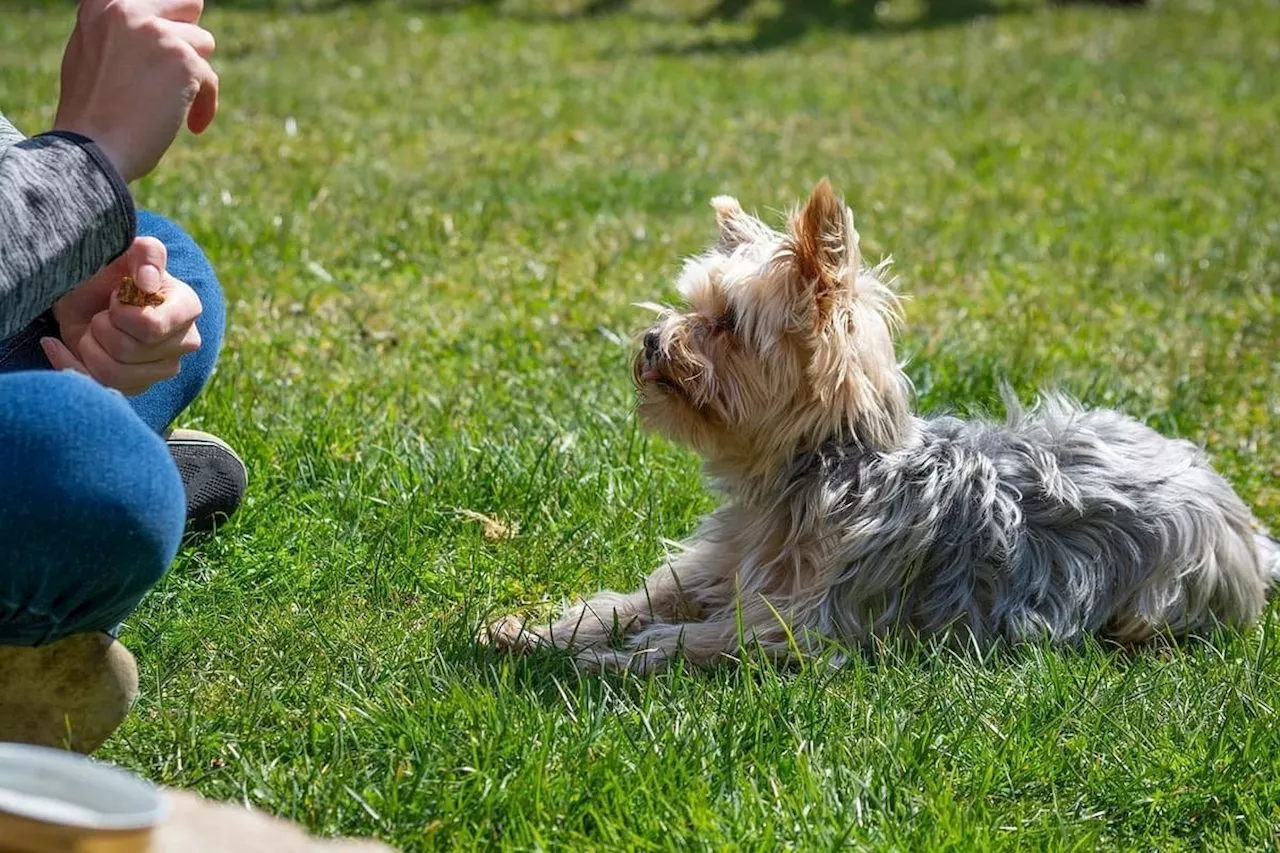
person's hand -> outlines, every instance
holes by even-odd
[[[47,336],[39,342],[53,368],[75,370],[127,395],[139,395],[158,382],[178,375],[181,356],[196,351],[202,343],[195,322],[203,310],[197,294],[185,283],[165,273],[167,254],[164,244],[154,238],[141,237],[116,260],[54,304],[53,315],[58,324],[61,340]],[[125,275],[132,275],[139,290],[163,296],[165,302],[156,306],[138,307],[121,303],[115,295]]]
[[[151,172],[173,141],[185,118],[190,131],[199,135],[210,125],[217,111],[218,78],[208,60],[215,48],[213,36],[198,25],[204,0],[81,0],[77,21],[63,57],[60,98],[53,130],[73,131],[94,140],[129,182]]]

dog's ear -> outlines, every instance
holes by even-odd
[[[859,237],[855,228],[851,212],[835,194],[829,181],[825,177],[814,189],[808,201],[792,218],[790,239],[793,261],[808,290],[806,296],[816,301],[819,321],[829,316],[832,307],[842,292],[851,289],[856,278],[860,262]]]
[[[731,252],[743,243],[758,239],[767,229],[759,220],[744,211],[737,199],[723,194],[711,199],[711,205],[715,211],[719,227],[719,248],[727,252]]]

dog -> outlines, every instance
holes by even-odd
[[[831,648],[850,650],[899,634],[911,642],[935,640],[981,650],[998,643],[1074,644],[1089,636],[1127,646],[1256,622],[1280,576],[1280,544],[1268,537],[1238,496],[1191,442],[1167,438],[1118,411],[1087,410],[1062,394],[1046,394],[1028,411],[1009,397],[1006,423],[919,416],[911,408],[911,386],[894,353],[901,303],[886,277],[888,265],[864,266],[852,213],[824,179],[778,233],[727,196],[713,199],[720,237],[709,251],[687,262],[677,284],[686,308],[662,311],[634,357],[633,372],[643,424],[698,452],[725,498],[678,555],[658,568],[634,593],[601,592],[545,626],[510,616],[487,629],[487,641],[513,652],[552,646],[568,650],[584,668],[654,672],[679,661],[707,667],[753,650],[783,661]]]

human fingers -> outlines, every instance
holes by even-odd
[[[174,377],[180,372],[180,361],[176,358],[139,364],[123,364],[114,359],[104,348],[91,329],[79,342],[79,359],[90,375],[101,384],[116,389],[129,396],[142,393],[157,383]]]
[[[203,0],[131,0],[139,5],[143,6],[152,14],[174,22],[193,23],[198,22],[203,12],[204,4]]]
[[[163,286],[165,278],[164,274],[167,264],[167,249],[161,241],[154,237],[144,236],[137,238],[126,251],[123,260],[138,289],[149,294],[159,293]]]
[[[104,311],[95,316],[90,323],[90,330],[95,339],[114,360],[122,364],[141,364],[179,358],[199,349],[202,341],[194,321],[179,327],[168,337],[154,342],[143,342],[117,326],[110,311]]]
[[[89,376],[89,371],[60,339],[52,337],[45,337],[40,339],[40,345],[47,359],[55,370],[71,370]]]
[[[216,41],[211,32],[195,24],[171,21],[161,21],[160,26],[163,31],[173,35],[190,45],[199,57],[206,60],[210,59],[216,48]]]
[[[138,306],[122,303],[114,297],[108,310],[113,325],[145,346],[154,346],[192,325],[202,313],[202,305],[198,296],[192,288],[184,282],[171,276],[165,276],[165,282],[158,292],[164,299],[163,304]]]
[[[199,88],[192,102],[187,118],[188,129],[193,133],[198,135],[204,132],[212,123],[217,114],[220,82],[218,75],[204,58],[196,56],[198,64],[194,69]]]

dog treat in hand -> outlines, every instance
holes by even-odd
[[[122,277],[121,284],[116,294],[117,298],[120,303],[137,307],[158,306],[164,303],[164,296],[159,293],[148,293],[137,287],[135,280],[132,276],[126,275]]]

